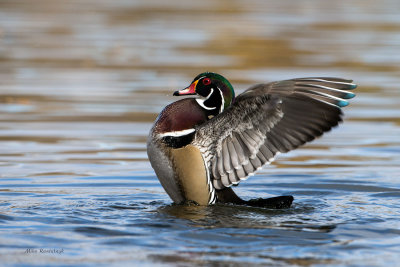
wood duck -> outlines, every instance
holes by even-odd
[[[348,100],[356,95],[348,91],[357,87],[351,80],[321,77],[301,78],[254,85],[235,98],[234,89],[229,81],[218,73],[206,72],[198,75],[187,88],[174,92],[175,96],[194,95],[198,97],[181,99],[166,106],[158,116],[150,132],[147,144],[147,153],[152,166],[164,189],[175,203],[188,203],[193,202],[199,205],[207,205],[219,202],[241,204],[259,204],[260,200],[246,202],[237,196],[231,188],[252,175],[263,166],[272,162],[277,154],[292,150],[320,136],[342,121],[342,113],[341,108],[348,105]],[[273,198],[274,205],[291,204],[293,197]]]

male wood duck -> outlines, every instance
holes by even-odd
[[[320,136],[342,121],[342,107],[348,105],[348,100],[356,95],[348,91],[357,87],[351,80],[321,77],[301,78],[254,85],[235,98],[234,89],[229,81],[218,73],[206,72],[198,75],[187,88],[174,92],[174,96],[196,95],[196,98],[186,98],[167,105],[157,118],[150,132],[147,144],[147,152],[152,166],[166,192],[175,203],[196,203],[201,206],[217,203],[256,204],[261,201],[244,201],[237,196],[231,188],[252,175],[263,166],[272,162],[277,154],[292,150]],[[289,196],[285,198],[274,198],[270,202],[280,207],[292,203],[293,197]]]

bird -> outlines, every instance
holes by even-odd
[[[352,80],[330,77],[314,77],[298,78],[254,85],[235,97],[235,92],[231,83],[222,75],[212,72],[203,72],[195,77],[188,87],[174,92],[173,96],[193,96],[181,99],[166,106],[160,113],[150,131],[147,142],[147,152],[149,160],[161,184],[174,203],[178,204],[193,203],[204,206],[219,203],[248,204],[260,203],[260,200],[246,201],[235,195],[232,187],[251,176],[265,165],[270,164],[278,154],[287,152],[315,139],[342,122],[342,108],[349,104],[349,100],[356,95],[349,91],[357,87]],[[291,204],[293,197],[289,196],[283,200]],[[270,198],[276,202],[282,203],[282,198]]]

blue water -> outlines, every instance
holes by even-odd
[[[400,258],[400,90],[400,59],[396,53],[400,40],[400,19],[396,1],[361,2],[339,1],[328,3],[317,1],[205,1],[193,3],[146,1],[55,1],[40,0],[34,5],[28,1],[0,1],[0,263],[7,266],[46,265],[119,266],[124,265],[157,266],[399,266]],[[171,96],[174,91],[188,85],[195,75],[205,70],[216,71],[228,77],[239,92],[255,83],[305,76],[336,76],[354,79],[359,86],[345,111],[344,123],[314,142],[280,157],[274,162],[234,189],[244,199],[291,194],[296,199],[290,209],[279,210],[231,205],[218,205],[206,207],[173,205],[156,178],[146,156],[147,134],[158,112],[167,104],[177,99]]]

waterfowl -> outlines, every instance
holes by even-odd
[[[348,91],[357,87],[351,80],[338,78],[320,77],[300,78],[254,85],[236,97],[231,83],[224,76],[210,72],[206,72],[197,75],[187,88],[174,92],[175,96],[197,95],[195,98],[185,98],[167,105],[158,116],[150,132],[147,143],[147,151],[150,162],[163,188],[175,203],[195,202],[199,205],[207,205],[219,202],[227,202],[239,204],[270,203],[277,205],[292,203],[294,197],[274,198],[269,202],[260,200],[247,202],[238,197],[231,188],[252,175],[263,166],[272,162],[278,154],[290,151],[320,136],[342,121],[342,107],[347,106],[348,100],[356,95]]]

